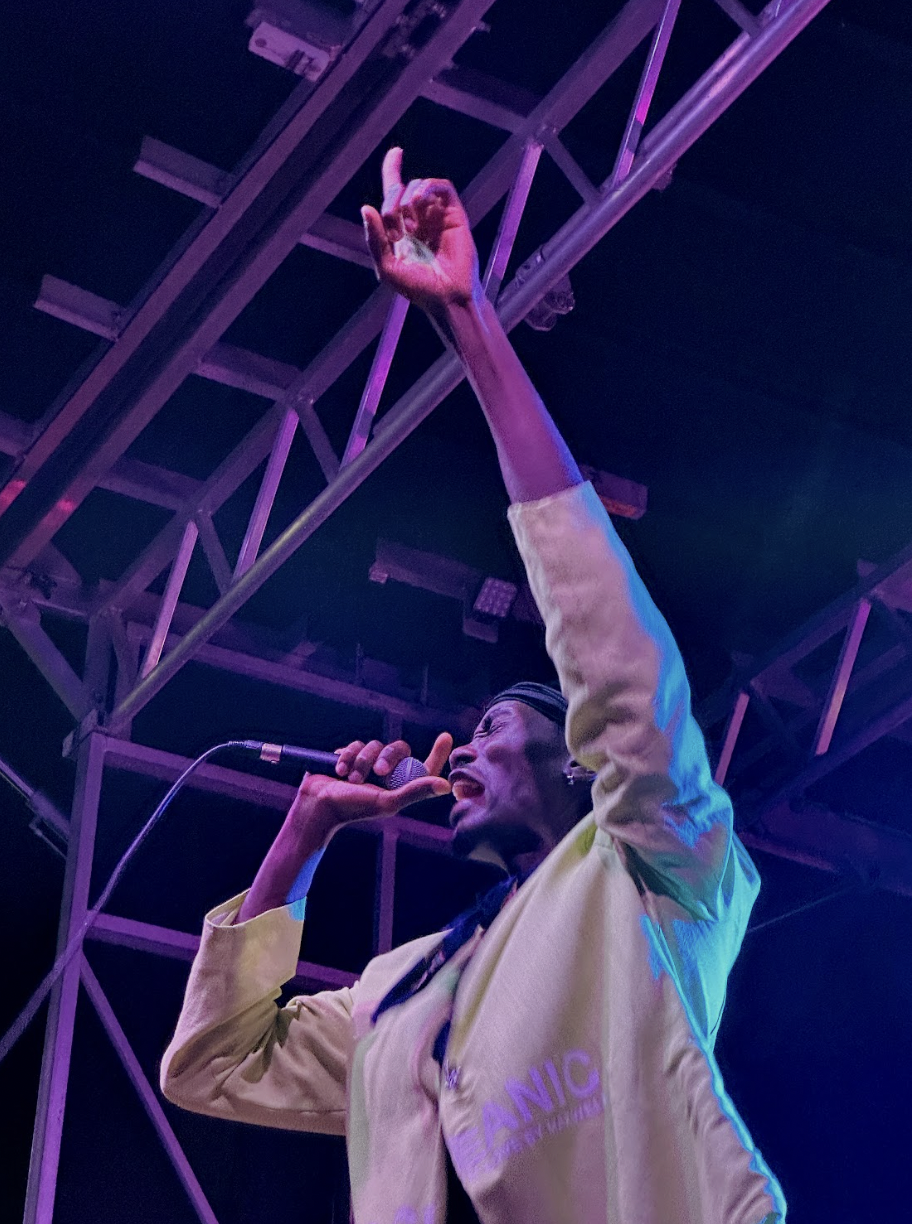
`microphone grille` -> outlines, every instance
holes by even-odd
[[[393,790],[398,789],[410,781],[427,776],[428,771],[422,762],[412,757],[406,757],[398,764],[386,778],[385,783],[387,788]]]

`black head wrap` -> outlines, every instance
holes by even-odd
[[[562,727],[565,723],[568,706],[567,701],[557,689],[541,683],[523,681],[515,684],[492,697],[485,706],[486,710],[504,701],[519,701],[533,708],[555,723]]]

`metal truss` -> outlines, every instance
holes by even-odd
[[[776,841],[791,848],[796,858],[833,871],[853,870],[879,886],[912,896],[912,837],[850,817],[840,817],[802,798],[814,785],[885,736],[906,736],[912,715],[912,544],[880,566],[859,562],[860,583],[759,659],[739,665],[730,681],[703,704],[698,713],[704,729],[721,728],[715,779],[743,798],[738,807],[744,819],[744,841],[765,848]]]
[[[167,1119],[156,1089],[151,1085],[93,971],[84,951],[66,967],[52,995],[39,1088],[38,1106],[24,1220],[52,1221],[77,1000],[80,985],[84,988],[200,1219],[215,1224],[215,1215]],[[77,758],[77,782],[71,819],[61,832],[68,843],[58,955],[86,916],[98,812],[105,769],[123,770],[172,781],[190,764],[185,758],[110,737],[97,730],[81,741]],[[374,939],[375,952],[392,947],[396,853],[400,842],[446,853],[451,839],[450,831],[400,816],[360,826],[379,841]],[[191,960],[199,944],[199,938],[149,924],[102,913],[87,933],[90,939],[169,957]],[[293,787],[209,764],[201,768],[187,785],[281,811],[287,810],[296,792]],[[353,974],[300,960],[294,983],[299,990],[335,989],[353,983]]]
[[[528,316],[602,237],[651,189],[666,183],[678,159],[825,6],[827,0],[773,0],[756,16],[737,0],[715,0],[738,28],[732,45],[662,118],[646,123],[679,6],[691,0],[630,0],[544,98],[534,98],[451,62],[495,0],[378,0],[339,59],[317,84],[300,86],[234,175],[151,140],[144,140],[135,171],[200,201],[208,210],[137,304],[124,307],[47,276],[36,305],[110,342],[93,367],[72,385],[35,430],[0,419],[0,449],[16,460],[0,494],[0,615],[75,720],[70,746],[78,766],[71,820],[54,825],[68,845],[58,948],[85,918],[102,781],[109,767],[172,779],[186,762],[129,740],[131,720],[191,660],[384,713],[391,733],[405,720],[433,726],[471,715],[443,699],[435,706],[426,676],[418,697],[394,674],[375,684],[315,662],[306,642],[291,657],[261,632],[233,620],[246,602],[435,408],[463,377],[454,357],[444,353],[380,419],[376,413],[407,307],[379,287],[303,371],[224,343],[226,330],[298,242],[363,265],[365,258],[359,228],[326,212],[333,199],[419,96],[503,130],[505,142],[462,192],[473,224],[506,201],[483,282],[508,330]],[[82,950],[65,971],[51,996],[25,1213],[26,1224],[51,1224],[78,993],[84,986],[201,1220],[214,1221],[213,1212]],[[244,389],[269,401],[258,424],[204,482],[125,457],[130,444],[190,374]],[[54,535],[96,486],[172,510],[170,522],[117,581],[91,593],[53,544]],[[602,183],[590,181],[561,140],[562,131],[636,49],[646,42],[648,51],[622,140]],[[582,200],[579,208],[502,288],[536,168],[546,153]],[[448,833],[401,817],[379,825],[375,947],[391,946],[396,846],[405,839],[445,853]],[[311,445],[327,484],[284,532],[263,549],[272,507],[298,428]],[[317,412],[319,399],[375,340],[374,360],[342,456],[336,455]],[[87,936],[162,955],[190,957],[197,943],[193,936],[102,913]],[[200,770],[193,784],[283,810],[291,800],[291,788],[210,765]],[[212,515],[264,464],[259,494],[237,555],[229,557]],[[76,617],[89,625],[85,675],[77,675],[41,624],[47,616]],[[180,597],[190,558],[201,547],[220,593],[211,609],[189,608]],[[341,985],[349,977],[329,968],[301,963],[303,985]],[[166,568],[170,574],[160,599],[147,589]],[[768,837],[769,847],[790,854],[787,838]],[[110,709],[106,697],[113,670],[116,696]]]
[[[267,417],[220,467],[196,505],[173,520],[109,594],[103,609],[124,608],[171,562],[172,566],[160,614],[140,680],[111,713],[109,724],[115,731],[123,727],[348,497],[461,380],[459,365],[451,355],[443,356],[379,422],[370,448],[364,446],[405,310],[380,290],[276,402],[277,421]],[[584,56],[531,112],[464,193],[471,217],[477,221],[506,193],[507,205],[485,279],[494,288],[507,261],[541,147],[556,147],[559,132],[647,35],[652,46],[612,173],[601,187],[585,190],[583,207],[535,255],[497,301],[505,326],[513,327],[636,202],[670,172],[678,158],[824,4],[819,0],[769,5],[755,33],[744,32],[693,89],[643,138],[645,120],[679,4],[631,0]],[[316,451],[329,478],[326,488],[273,544],[251,563],[259,546],[302,401],[308,407],[309,437],[321,438]],[[336,470],[312,406],[382,326],[382,336],[342,462]],[[210,543],[206,555],[223,595],[168,655],[159,656],[201,526]],[[231,581],[211,524],[211,513],[269,454],[270,460]],[[70,481],[52,506],[4,550],[11,564],[26,564],[57,527],[64,508],[70,513],[91,485],[85,480],[91,460]],[[242,300],[237,280],[227,293],[232,305],[220,313],[227,326],[258,285]],[[152,314],[153,297],[137,312],[106,357],[117,352],[144,311]],[[171,358],[172,375],[191,372],[182,346]],[[106,468],[116,456],[109,440],[98,447]],[[24,458],[22,467],[28,471],[30,455],[40,453],[42,434]],[[224,200],[223,211],[244,187],[244,178]],[[135,433],[124,424],[120,454]],[[7,511],[13,516],[30,486],[26,486]],[[358,130],[354,153],[363,153],[363,131]],[[136,425],[146,420],[136,407],[131,414]],[[5,517],[0,519],[0,555],[4,540]],[[14,493],[21,474],[6,486]],[[568,155],[559,155],[558,164],[566,168]]]

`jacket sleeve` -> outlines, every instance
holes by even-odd
[[[243,899],[241,895],[207,915],[200,948],[193,963],[176,1032],[164,1056],[161,1071],[161,1090],[170,1101],[195,1112],[263,1125],[341,1135],[345,1130],[346,1079],[353,1046],[351,1015],[354,993],[348,988],[291,999],[285,1007],[276,1006],[282,984],[295,975],[302,926],[284,906],[237,925],[230,924]]]
[[[651,892],[669,895],[697,918],[714,918],[726,901],[734,846],[731,805],[725,792],[712,780],[703,737],[692,715],[689,686],[680,654],[668,627],[649,596],[591,485],[582,485],[541,501],[511,506],[510,519],[535,599],[546,625],[546,643],[568,702],[567,739],[572,757],[597,774],[592,793],[597,826],[613,838],[631,871]]]

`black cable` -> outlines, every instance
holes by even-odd
[[[226,749],[244,747],[244,741],[227,741],[208,749],[191,763],[174,782],[118,862],[93,907],[87,911],[84,919],[28,1002],[0,1041],[0,1064],[4,1060],[28,1026],[56,982],[81,946],[85,935],[111,896],[128,863],[161,818],[172,800],[192,773],[216,753]]]
[[[858,894],[865,890],[865,884],[853,883],[848,886],[838,889],[754,925],[748,926],[745,936],[754,933],[811,910],[827,902],[854,894]]]

